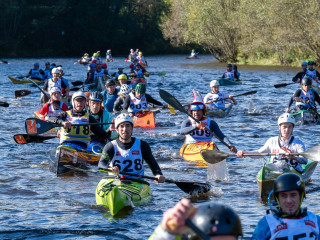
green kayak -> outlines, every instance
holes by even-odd
[[[111,215],[113,216],[117,214],[120,210],[126,207],[132,207],[142,205],[148,203],[151,199],[151,190],[148,182],[138,179],[131,179],[127,178],[123,180],[116,178],[110,176],[102,179],[98,184],[96,190],[96,205],[102,205],[109,209]]]
[[[302,126],[304,124],[317,123],[319,122],[319,118],[315,112],[310,109],[306,109],[308,110],[301,110],[297,112],[292,113],[292,114],[295,118],[296,122],[298,123],[300,122]]]
[[[302,174],[298,172],[291,167],[283,171],[277,168],[272,164],[270,164],[268,160],[260,170],[257,175],[256,177],[258,185],[259,190],[259,194],[261,198],[267,198],[269,194],[273,187],[274,180],[280,175],[284,173],[290,172],[298,174],[302,178],[304,182],[308,182],[310,179],[317,165],[317,162],[309,160],[307,164],[303,164],[302,166],[303,170]]]
[[[220,86],[235,85],[241,85],[242,83],[242,81],[237,81],[229,79],[224,78],[220,78],[219,81]]]

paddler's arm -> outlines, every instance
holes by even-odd
[[[123,99],[120,95],[116,100],[114,104],[114,106],[113,111],[116,112],[121,111],[122,109],[121,105],[123,104]]]
[[[130,105],[131,98],[129,94],[125,99],[123,107],[124,110],[128,110],[128,109]]]
[[[91,125],[91,128],[90,128],[92,132],[96,135],[101,138],[106,139],[111,137],[111,131],[109,129],[105,130],[104,129],[99,126],[101,125]],[[89,123],[99,123],[94,117],[90,115],[89,118]]]
[[[318,92],[313,89],[314,96],[314,100],[320,105],[320,98],[318,93],[316,93]]]
[[[114,148],[112,143],[110,142],[104,146],[101,157],[98,164],[98,168],[101,169],[108,169],[111,161],[113,157],[115,152],[114,153]]]
[[[292,81],[298,83],[300,83],[300,80],[302,77],[303,72],[298,72],[300,73],[297,73],[295,77],[292,78]]]
[[[182,135],[186,135],[192,133],[197,127],[195,126],[194,128],[191,124],[191,121],[188,119],[184,121],[183,122],[181,126],[180,133]]]
[[[42,90],[46,92],[48,88],[48,80],[45,80],[44,85],[42,89]]]
[[[211,120],[210,123],[209,128],[218,138],[222,140],[228,144],[230,148],[229,147],[230,151],[231,151],[236,153],[237,151],[236,147],[232,144],[228,138],[223,134],[218,125],[214,120]]]
[[[290,111],[290,106],[292,105],[293,101],[297,101],[301,93],[301,89],[298,89],[295,93],[290,99],[288,105],[286,109],[286,112],[289,113]]]
[[[241,150],[237,152],[237,157],[242,158],[246,157],[243,155],[248,154],[256,154],[265,153],[269,153],[271,152],[272,138],[269,138],[266,142],[261,148],[257,150],[247,151]],[[251,156],[251,158],[262,158],[259,156]]]
[[[271,238],[271,233],[269,225],[267,221],[266,217],[263,217],[258,223],[251,238],[251,240],[266,240]]]
[[[162,183],[165,181],[165,177],[164,177],[160,168],[152,153],[151,149],[148,143],[142,140],[141,141],[141,145],[142,157],[148,165],[154,175],[158,180],[157,182]]]
[[[52,123],[63,125],[63,123],[65,120],[67,116],[67,113],[63,111],[61,113],[60,111],[57,115],[49,117],[48,121]]]

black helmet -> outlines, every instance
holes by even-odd
[[[95,91],[91,93],[89,99],[89,100],[94,101],[102,102],[103,100],[103,96],[99,91]]]
[[[232,67],[232,64],[227,64],[227,67]]]
[[[115,81],[113,79],[109,79],[109,81],[108,79],[105,85],[107,87],[114,85],[115,85]]]
[[[141,64],[139,63],[137,63],[136,66],[141,66]]]
[[[274,183],[274,188],[273,190],[276,197],[277,198],[279,197],[277,197],[280,192],[284,192],[288,191],[297,190],[299,191],[301,196],[305,196],[305,185],[300,176],[294,173],[286,173],[284,174],[283,174],[278,177],[277,178]]]
[[[311,86],[312,84],[312,79],[308,76],[304,76],[304,78],[302,80],[301,84],[304,85]]]
[[[309,60],[308,63],[308,65],[315,65],[315,62],[311,60]]]
[[[237,69],[237,65],[233,65],[233,69]]]
[[[229,235],[238,236],[243,235],[242,231],[241,222],[239,216],[229,207],[221,204],[209,203],[205,203],[200,205],[192,221],[202,232],[210,236],[223,235]],[[193,233],[188,234],[188,239],[191,239],[196,235]]]

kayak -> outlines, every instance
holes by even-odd
[[[59,175],[73,170],[64,167],[64,165],[72,165],[78,167],[85,167],[88,165],[98,165],[99,159],[100,161],[100,156],[84,151],[78,151],[75,149],[69,146],[64,145],[60,145],[57,149],[54,150],[55,154],[54,158],[57,163],[56,170],[56,174]]]
[[[257,175],[256,177],[258,185],[259,191],[259,196],[262,198],[268,197],[268,196],[270,192],[273,188],[273,184],[276,178],[280,175],[284,173],[290,172],[298,174],[303,180],[304,182],[308,182],[310,179],[317,165],[317,162],[309,160],[307,164],[303,164],[302,166],[303,170],[302,174],[293,169],[292,167],[288,168],[284,171],[280,170],[272,164],[270,164],[268,160],[260,170]]]
[[[200,57],[198,56],[196,57],[192,56],[194,57],[189,56],[184,58],[187,59],[200,59]]]
[[[215,143],[211,142],[195,142],[197,143],[187,144],[183,144],[181,148],[180,149],[179,155],[186,161],[190,161],[199,163],[201,167],[202,166],[207,166],[207,164],[205,160],[202,157],[200,153],[201,150],[203,149],[214,150],[218,150],[218,149]]]
[[[220,78],[219,81],[220,86],[235,85],[241,85],[242,83],[242,81],[237,81],[225,78]]]
[[[301,110],[297,112],[291,114],[294,116],[297,123],[299,122],[303,125],[304,124],[317,123],[319,122],[319,118],[315,112],[310,109],[305,109],[307,110]]]
[[[33,82],[29,81],[29,78],[24,78],[20,80],[9,76],[7,77],[15,84],[22,84],[27,83],[31,83]],[[36,79],[30,79],[32,80],[36,83],[42,83],[43,81]]]
[[[112,216],[116,215],[120,210],[126,207],[133,207],[145,204],[149,202],[152,199],[151,190],[148,182],[138,179],[133,179],[129,178],[121,179],[115,178],[110,176],[102,179],[98,184],[95,192],[97,205],[102,205],[106,208],[108,208]]]
[[[136,113],[136,116],[133,117],[134,127],[145,128],[155,128],[155,114],[157,113],[149,110],[146,111],[141,111],[141,113]]]
[[[227,116],[231,110],[233,105],[232,103],[225,103],[225,109],[219,109],[212,107],[214,108],[211,108],[207,107],[207,109],[206,116],[213,117],[223,118]]]

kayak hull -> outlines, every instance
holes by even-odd
[[[142,205],[148,203],[152,197],[151,193],[151,189],[148,183],[142,180],[131,179],[127,178],[124,180],[116,179],[113,177],[108,177],[102,179],[98,184],[95,192],[97,205],[102,205],[106,208],[108,208],[112,216],[116,215],[120,210],[126,207],[132,207]]]
[[[145,128],[155,128],[156,124],[155,123],[155,113],[151,111],[145,111],[141,114],[139,114],[134,117],[133,116],[134,127]]]
[[[33,83],[27,79],[29,78],[24,78],[20,80],[9,76],[7,77],[15,84],[20,84],[29,83]],[[44,81],[42,81],[37,79],[30,79],[32,80],[36,83],[40,83]]]
[[[242,81],[237,81],[229,79],[224,78],[220,78],[219,81],[220,86],[235,85],[241,85],[242,83]]]
[[[259,191],[259,196],[263,199],[267,197],[272,189],[273,189],[273,185],[276,178],[282,174],[285,173],[289,172],[298,174],[303,180],[304,182],[308,182],[310,179],[317,165],[317,162],[309,160],[307,164],[302,165],[303,169],[304,170],[302,174],[291,168],[284,172],[278,169],[268,162],[261,168],[256,177],[257,182]]]
[[[294,116],[297,123],[301,123],[301,125],[306,124],[319,123],[319,118],[316,113],[311,110],[300,110],[300,111],[292,113],[293,117]]]
[[[231,110],[233,105],[234,104],[228,103],[225,104],[225,109],[223,110],[224,109],[219,109],[207,107],[207,111],[206,115],[210,117],[214,117],[223,118],[227,116]]]
[[[189,57],[185,57],[185,59],[200,59],[200,57],[199,56],[195,57],[193,57],[187,56]]]

